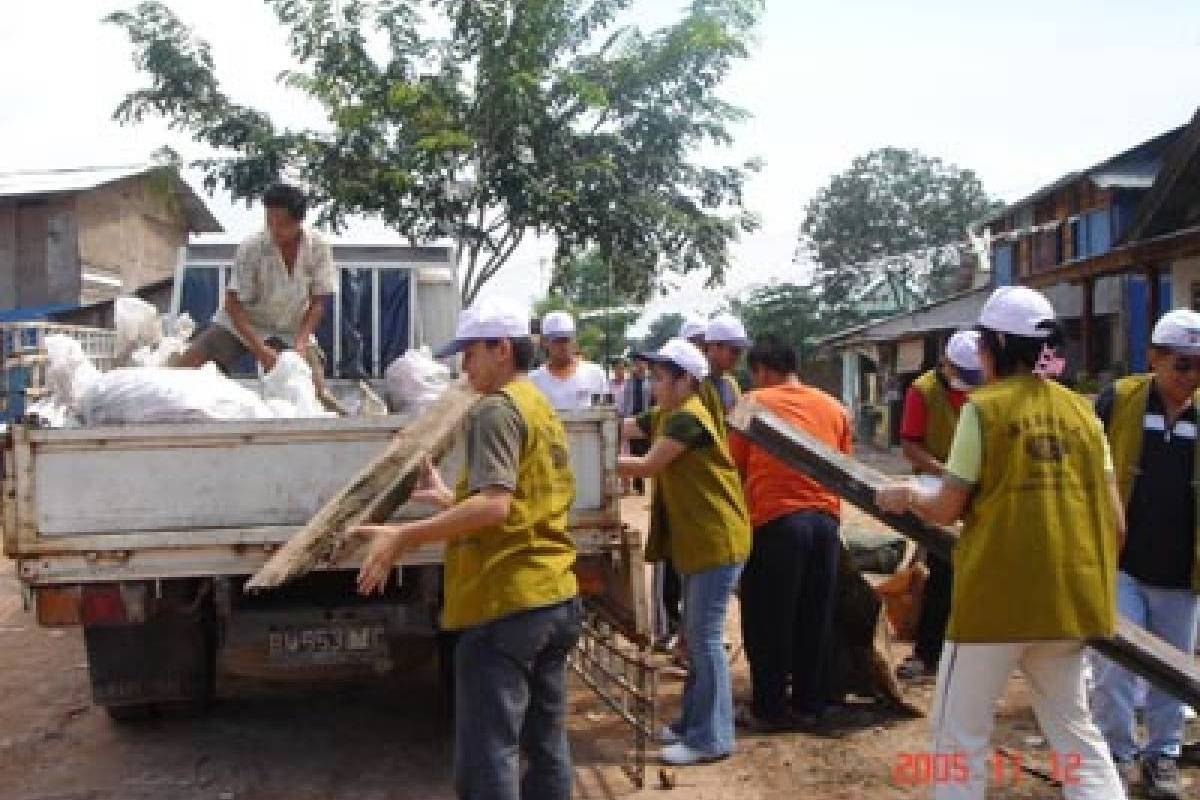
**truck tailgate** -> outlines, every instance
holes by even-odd
[[[283,542],[376,455],[405,420],[401,415],[342,419],[286,420],[45,430],[13,426],[11,447],[6,450],[3,507],[5,553],[19,561],[22,579],[34,583],[253,572],[279,543]],[[610,536],[620,526],[614,484],[618,424],[610,409],[564,414],[578,489],[570,523],[581,545],[591,536]],[[455,479],[463,458],[458,447],[440,465],[447,480]],[[436,548],[416,553],[411,561],[427,563],[441,558]],[[397,511],[397,517],[425,514],[430,510],[412,504]]]

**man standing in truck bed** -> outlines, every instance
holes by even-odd
[[[374,539],[359,573],[359,590],[366,594],[382,589],[403,551],[436,541],[446,543],[443,628],[459,634],[455,655],[456,732],[455,743],[455,783],[460,799],[567,800],[571,795],[572,767],[565,726],[566,660],[580,634],[582,613],[574,571],[575,545],[567,530],[567,518],[575,493],[565,429],[544,394],[526,377],[534,356],[527,312],[500,300],[482,300],[462,315],[454,341],[437,353],[440,358],[460,351],[471,386],[484,395],[468,417],[466,466],[452,494],[433,468],[426,468],[426,489],[413,495],[445,509],[431,518],[397,525],[364,525],[357,531]]]
[[[314,336],[322,317],[326,301],[335,291],[335,274],[330,246],[320,235],[303,225],[308,203],[300,188],[278,183],[267,190],[262,199],[265,212],[265,229],[240,243],[223,299],[209,326],[192,341],[187,350],[172,360],[171,367],[196,368],[211,360],[228,373],[247,352],[268,372],[273,368],[280,351],[289,347],[304,358],[311,368],[318,397],[328,409],[339,410],[323,382],[323,358]]]

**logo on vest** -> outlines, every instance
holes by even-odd
[[[1027,455],[1033,460],[1046,462],[1051,461],[1061,461],[1067,451],[1066,445],[1055,433],[1043,433],[1029,436],[1023,441]]]

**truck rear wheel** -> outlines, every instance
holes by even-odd
[[[156,705],[152,703],[141,703],[126,705],[111,705],[105,706],[105,710],[112,721],[121,724],[133,724],[145,721],[154,716],[157,710]]]
[[[206,710],[214,695],[216,671],[216,621],[211,595],[200,581],[163,583],[161,596],[146,602],[143,616],[130,620],[94,621],[84,625],[84,635],[94,700],[105,707],[111,719],[123,723],[139,721],[160,713],[194,715]]]

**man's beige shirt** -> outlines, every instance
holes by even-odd
[[[294,270],[289,275],[279,250],[265,230],[242,242],[237,249],[227,290],[236,292],[251,324],[260,337],[278,336],[287,340],[295,336],[311,297],[332,294],[336,292],[336,281],[330,246],[319,234],[305,227],[298,249]],[[224,296],[213,321],[236,335],[236,330],[226,310]]]

